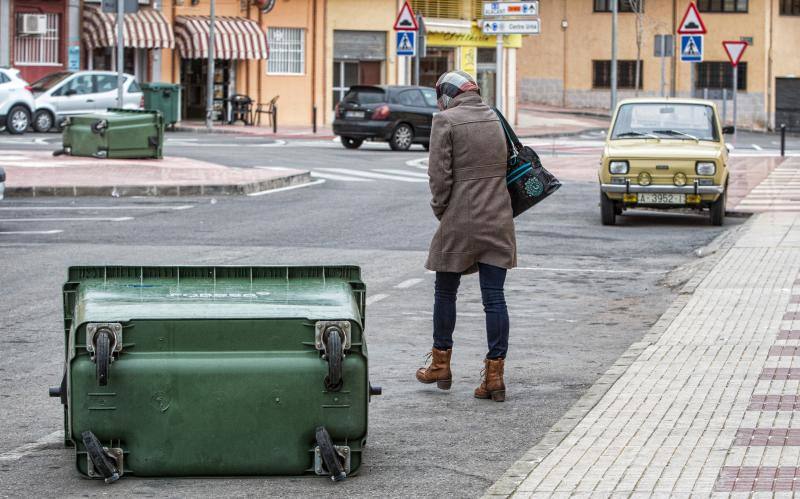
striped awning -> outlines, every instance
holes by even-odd
[[[234,17],[215,17],[215,58],[227,60],[258,59],[267,59],[269,54],[267,36],[256,21],[244,18]],[[176,16],[175,21],[176,44],[182,58],[188,59],[208,58],[210,18],[206,16]]]
[[[124,15],[124,46],[132,48],[174,48],[175,42],[173,31],[171,26],[163,16],[161,12],[148,7],[141,7],[137,13]],[[116,46],[117,33],[116,28],[116,15],[102,12],[99,7],[85,5],[83,12],[83,30],[86,43],[89,49]]]

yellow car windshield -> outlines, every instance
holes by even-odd
[[[718,137],[714,117],[714,111],[712,107],[700,104],[656,103],[631,103],[620,106],[614,128],[611,135],[611,139],[637,138],[682,139],[713,141],[717,141]]]

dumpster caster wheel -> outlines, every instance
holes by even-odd
[[[89,458],[97,473],[101,475],[106,483],[113,483],[119,479],[121,475],[115,464],[115,459],[104,448],[96,436],[90,431],[84,431],[81,435],[82,440],[87,451]]]
[[[316,442],[319,447],[321,456],[326,469],[330,474],[332,481],[341,481],[346,478],[346,474],[342,468],[342,464],[334,446],[331,438],[327,430],[323,427],[317,427],[315,434]]]
[[[342,374],[343,349],[342,340],[342,336],[337,328],[331,328],[326,332],[325,345],[325,354],[328,364],[328,374],[325,379],[325,386],[328,391],[339,391],[343,385]]]
[[[96,376],[99,386],[106,386],[108,382],[109,370],[112,352],[112,333],[106,330],[102,330],[97,333],[95,340],[95,352]]]

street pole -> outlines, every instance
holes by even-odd
[[[123,86],[124,78],[123,79],[124,68],[124,0],[117,0],[117,73],[118,71],[117,80],[118,93],[117,100],[117,107],[122,108],[124,107],[123,98]]]
[[[210,21],[209,32],[208,55],[207,95],[206,110],[206,127],[210,130],[213,126],[213,113],[215,69],[214,65],[215,45],[215,0],[210,0]]]
[[[611,45],[611,60],[610,77],[611,95],[610,110],[613,115],[616,108],[617,100],[617,39],[618,17],[618,4],[620,0],[611,0],[612,7],[612,22]]]
[[[666,52],[666,35],[661,35],[661,42],[660,46],[661,52],[661,93],[660,91],[662,97],[666,97],[665,90],[665,74]]]
[[[417,14],[416,21],[417,19],[417,25],[420,29],[417,31],[414,61],[414,81],[417,86],[420,84],[420,74],[421,42],[421,36],[422,32],[421,28],[422,24],[421,15]]]
[[[502,112],[503,110],[503,35],[499,34],[496,37],[496,84],[495,107]]]
[[[695,79],[695,65],[694,61],[689,63],[690,69],[690,80],[689,97],[692,98],[694,97]]]
[[[733,127],[734,125],[733,141],[734,145],[736,144],[737,132],[738,134],[737,125],[737,104],[738,70],[738,65],[733,67]]]

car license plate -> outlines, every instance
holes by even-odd
[[[673,193],[640,193],[638,199],[638,204],[669,204],[674,205],[681,204],[685,204],[685,194]]]
[[[345,116],[347,118],[357,118],[362,119],[366,116],[364,111],[346,111]]]

